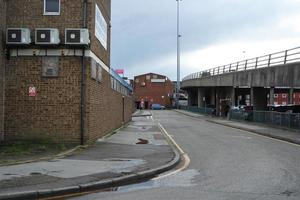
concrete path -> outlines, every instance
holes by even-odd
[[[246,122],[238,121],[234,121],[218,118],[210,117],[199,114],[181,110],[176,110],[176,111],[186,115],[189,116],[204,119],[210,122],[216,123],[218,124],[227,126],[239,129],[256,133],[265,136],[290,142],[297,144],[300,144],[300,129],[299,131],[295,130],[290,130],[279,128],[277,128],[266,125],[260,123]]]
[[[74,190],[83,191],[85,187],[99,185],[101,185],[101,180],[105,183],[110,182],[104,186],[106,187],[118,185],[118,181],[123,182],[122,176],[129,181],[134,181],[148,177],[152,177],[159,172],[166,170],[174,166],[178,163],[180,158],[177,152],[169,145],[159,127],[153,120],[149,112],[145,113],[139,111],[140,117],[134,117],[133,122],[113,135],[108,138],[98,140],[94,146],[66,158],[47,161],[0,167],[0,199],[6,199],[10,197],[13,199],[26,199],[22,195],[29,193],[28,198],[48,196],[56,190],[60,191],[67,187],[66,193]]]

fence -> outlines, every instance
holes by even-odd
[[[191,112],[203,114],[208,115],[212,115],[214,110],[215,109],[209,108],[200,108],[196,106],[180,106],[179,109],[184,110],[190,111]]]
[[[230,113],[229,118],[235,120],[243,120],[250,121],[267,124],[276,125],[282,127],[297,129],[300,129],[300,115],[298,112],[297,114],[291,113],[285,113],[269,111],[237,111],[231,110]]]
[[[295,48],[270,54],[241,61],[222,66],[191,74],[182,79],[184,80],[182,81],[200,78],[217,75],[233,72],[240,71],[245,71],[247,70],[260,68],[267,67],[296,62],[300,62],[300,47]]]

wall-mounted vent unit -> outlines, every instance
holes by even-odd
[[[11,45],[27,45],[31,43],[30,30],[26,28],[9,28],[7,29],[6,38],[6,44]]]
[[[71,29],[67,28],[69,29],[65,29],[65,44],[72,45],[88,45],[90,43],[89,34],[89,33],[88,29]]]
[[[35,43],[39,45],[56,45],[60,43],[59,34],[59,33],[58,29],[46,28],[37,28],[35,31]]]

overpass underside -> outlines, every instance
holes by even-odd
[[[205,107],[216,108],[216,114],[221,116],[225,116],[229,109],[233,107],[246,106],[255,110],[268,110],[268,106],[274,105],[274,94],[279,93],[288,93],[288,102],[285,104],[293,104],[293,96],[294,92],[300,92],[299,89],[288,88],[284,88],[252,87],[251,88],[245,87],[233,87],[225,86],[223,87],[206,87],[190,88],[188,91],[189,100],[188,103],[189,106],[195,106],[203,108]]]

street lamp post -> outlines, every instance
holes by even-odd
[[[180,1],[183,1],[181,0],[176,0],[177,2],[177,79],[176,96],[176,105],[178,110],[179,108],[179,100],[180,84],[180,36],[181,38],[180,31]]]

